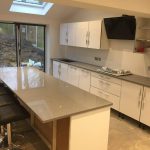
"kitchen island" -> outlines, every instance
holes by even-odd
[[[36,69],[31,67],[7,67],[5,68],[0,68],[0,78],[17,97],[25,108],[30,111],[31,115],[31,124],[36,131],[43,139],[52,150],[101,150],[107,150],[108,138],[109,127],[110,113],[110,109],[111,103],[105,100],[80,89],[62,81],[56,79],[51,76]]]

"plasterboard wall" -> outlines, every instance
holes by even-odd
[[[134,45],[134,41],[120,40],[109,40],[110,44],[110,50],[99,50],[82,48],[72,47],[61,46],[61,50],[65,52],[65,57],[68,58],[79,61],[93,64],[98,65],[102,65],[114,68],[131,70],[130,71],[133,73],[139,75],[145,76],[149,76],[150,78],[150,71],[148,71],[148,66],[150,66],[150,54],[145,54],[133,53]],[[106,12],[87,10],[81,10],[73,16],[63,21],[66,22],[86,21],[89,20],[97,20],[104,17],[117,16],[121,16],[122,14],[111,12]],[[98,62],[97,63],[94,59],[95,55],[97,58],[97,56],[101,57],[102,61]]]

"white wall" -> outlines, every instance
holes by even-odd
[[[38,24],[42,24],[46,25],[46,72],[49,73],[50,67],[50,57],[60,57],[59,48],[59,42],[58,44],[59,38],[59,27],[60,21],[57,19],[53,19],[48,17],[42,16],[33,15],[23,14],[11,13],[7,13],[9,14],[1,14],[0,17],[0,21],[4,21],[9,22],[11,21],[16,22],[31,23]]]
[[[150,66],[150,54],[145,54],[133,53],[134,45],[134,41],[116,40],[109,40],[110,42],[110,50],[101,50],[89,49],[73,47],[67,47],[61,46],[61,50],[64,51],[65,55],[66,58],[70,58],[71,59],[80,61],[97,65],[102,65],[114,68],[125,69],[129,70],[133,73],[139,75],[145,76],[149,76],[150,78],[150,73],[148,70],[148,66]],[[87,10],[81,10],[73,16],[63,21],[66,22],[84,21],[91,20],[97,20],[104,17],[115,16],[119,16],[123,14],[117,14],[119,13],[110,12],[106,12]],[[98,56],[102,58],[102,62],[96,62],[94,59],[95,56]]]

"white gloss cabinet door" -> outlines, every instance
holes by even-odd
[[[68,45],[68,24],[66,23],[62,24],[60,26],[60,45]]]
[[[86,47],[84,48],[88,47],[88,22],[80,22],[76,23],[76,46],[79,47]]]
[[[59,79],[60,74],[59,70],[60,66],[60,63],[56,61],[53,61],[53,76],[58,79]]]
[[[112,108],[118,111],[119,111],[120,97],[114,95],[106,92],[102,90],[98,89],[94,87],[91,87],[90,89],[90,93],[102,98],[107,100],[113,103]]]
[[[68,64],[61,63],[60,70],[60,80],[67,82],[68,78]]]
[[[100,49],[100,45],[101,35],[101,27],[102,21],[100,20],[98,21],[90,21],[89,24],[89,34],[88,32],[89,39],[88,44],[88,48]]]
[[[79,88],[80,88],[84,90],[89,92],[90,88],[90,71],[88,71],[83,69],[79,69]]]
[[[120,104],[120,112],[121,112],[126,115],[130,117],[134,118],[134,119],[139,121],[140,113],[141,103],[143,88],[141,85],[139,85],[132,83],[124,81],[122,81],[121,99]]]
[[[76,23],[68,23],[68,45],[71,46],[76,46]]]
[[[78,68],[77,68],[73,66],[69,66],[68,69],[68,81],[67,79],[68,83],[69,83],[77,87],[78,87],[79,79],[79,72]]]
[[[150,126],[150,116],[149,118],[150,110],[150,88],[146,87],[144,87],[143,98],[141,110],[141,114],[140,121],[141,122],[149,126]]]

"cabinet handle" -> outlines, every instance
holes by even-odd
[[[146,94],[146,90],[145,88],[144,93],[143,100],[145,100]]]
[[[90,30],[88,33],[88,46],[90,43]]]
[[[145,103],[143,99],[141,108],[144,109],[144,108]]]
[[[139,107],[140,107],[141,101],[141,95],[142,91],[140,87],[139,97],[138,106]]]
[[[142,109],[144,109],[145,101],[146,93],[146,89],[144,89],[144,92],[142,105]]]
[[[88,47],[88,32],[87,30],[86,37],[86,44]]]
[[[88,73],[90,72],[82,69],[81,71],[87,73]]]

